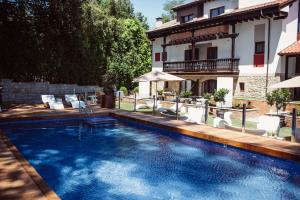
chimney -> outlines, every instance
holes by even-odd
[[[157,28],[163,25],[163,22],[161,17],[157,17],[159,18],[156,18],[156,21],[155,28]]]

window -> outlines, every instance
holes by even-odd
[[[170,82],[166,81],[164,87],[166,89],[170,88],[169,87],[169,83]]]
[[[240,88],[240,92],[244,92],[245,90],[245,83],[244,82],[240,82],[239,84]]]
[[[261,42],[256,42],[255,45],[255,54],[264,54],[265,50],[265,42],[263,41]]]
[[[158,53],[155,53],[155,61],[158,62],[160,61],[160,55],[162,54]]]
[[[225,7],[223,6],[221,7],[215,8],[210,10],[210,17],[215,17],[220,15],[224,13],[225,11]]]
[[[185,16],[182,16],[181,18],[181,22],[184,23],[188,22],[193,20],[193,15],[189,15]]]

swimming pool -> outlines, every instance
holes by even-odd
[[[105,117],[94,120],[88,119],[56,121],[28,122],[20,124],[13,123],[4,125],[4,131],[24,156],[35,168],[54,191],[64,200],[85,199],[91,200],[108,199],[148,200],[153,199],[187,199],[191,200],[210,199],[300,199],[300,164],[270,157],[188,137],[172,132],[146,126],[130,121]]]

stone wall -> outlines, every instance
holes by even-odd
[[[75,84],[51,84],[48,82],[13,82],[12,80],[4,79],[0,80],[0,84],[2,87],[1,98],[3,104],[37,104],[42,103],[41,99],[41,95],[54,95],[57,97],[64,97],[65,94],[73,94],[75,90],[75,94],[93,93],[102,89],[97,86],[79,86]]]
[[[265,98],[266,86],[266,77],[264,76],[240,76],[237,81],[236,87],[234,91],[235,91],[234,96],[236,98],[246,98],[263,99]],[[271,76],[273,77],[269,77],[269,81],[268,85],[272,85],[277,83],[280,82],[280,76]],[[240,84],[238,83],[245,83],[245,90],[243,91],[240,90]]]

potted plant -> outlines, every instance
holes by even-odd
[[[104,95],[101,96],[101,107],[103,108],[107,108],[111,109],[115,108],[115,102],[114,85],[115,81],[114,80],[114,76],[112,74],[108,73],[104,76]]]
[[[279,118],[280,116],[281,127],[284,125],[285,117],[284,115],[278,113],[281,109],[285,110],[286,106],[286,105],[290,100],[291,93],[290,92],[288,89],[280,89],[276,90],[271,93],[267,94],[267,103],[271,106],[273,106],[275,104],[277,115]]]
[[[163,94],[164,90],[158,90],[157,92],[158,98],[158,100],[163,100]]]
[[[128,95],[128,91],[126,87],[122,86],[123,87],[120,87],[119,91],[123,92],[123,93],[126,97]]]
[[[189,103],[190,101],[190,97],[192,96],[192,92],[190,91],[184,91],[182,92],[181,92],[180,96],[182,101],[186,103]]]
[[[226,110],[222,109],[223,105],[225,102],[225,97],[228,93],[229,95],[229,90],[224,88],[222,88],[218,90],[215,90],[214,95],[213,93],[213,98],[216,103],[218,103],[219,102],[221,106],[221,109],[217,109],[217,116],[221,118],[224,118],[224,114]]]
[[[280,90],[275,90],[273,93],[275,104],[277,112],[277,115],[280,109],[281,109],[285,110],[286,106],[286,105],[290,100],[291,93],[290,92],[288,89],[278,89]]]
[[[266,97],[267,104],[270,106],[270,112],[273,112],[272,108],[274,105],[275,104],[273,95],[272,94],[274,93],[268,93]]]

